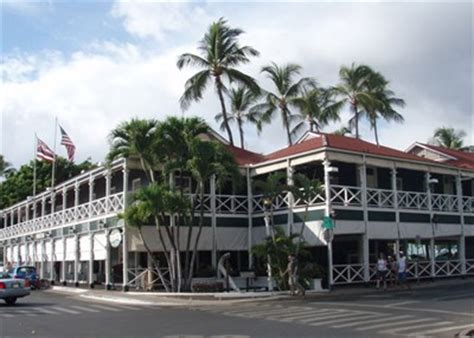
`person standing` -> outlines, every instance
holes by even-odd
[[[397,277],[398,271],[396,259],[395,261],[392,256],[388,256],[387,264],[389,269],[389,270],[388,274],[390,287],[395,287],[397,283]]]
[[[379,258],[377,262],[377,289],[381,288],[380,287],[380,283],[383,282],[383,290],[385,291],[387,286],[386,281],[386,277],[388,269],[387,268],[387,262],[383,253],[380,253]]]
[[[298,293],[303,296],[305,295],[305,291],[304,287],[300,284],[298,280],[297,267],[297,261],[294,255],[289,255],[288,258],[288,263],[287,268],[281,276],[283,278],[287,273],[288,275],[288,282],[290,289],[290,294],[293,296]]]
[[[401,288],[405,286],[407,289],[411,289],[410,288],[406,281],[407,275],[407,261],[403,251],[400,251],[398,257],[397,261],[398,273],[398,280]]]

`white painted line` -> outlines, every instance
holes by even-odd
[[[74,305],[71,305],[71,307],[76,309],[88,312],[97,313],[101,311],[97,310],[86,307]]]
[[[237,313],[229,312],[225,312],[225,314],[232,314],[241,317],[263,317],[280,313],[287,314],[293,310],[294,309],[286,308],[279,308],[281,309],[271,310],[263,310],[251,312],[235,312]]]
[[[15,315],[4,313],[0,313],[0,317],[11,318],[15,317],[13,316]]]
[[[296,317],[304,316],[308,317],[307,316],[315,315],[314,311],[308,310],[300,310],[298,311],[293,311],[290,313],[284,313],[267,316],[265,317],[268,319],[277,320],[281,320],[285,318],[297,316]]]
[[[422,331],[420,332],[416,332],[412,334],[409,335],[413,336],[423,336],[435,334],[444,332],[453,331],[455,330],[458,331],[462,329],[473,328],[474,330],[474,324],[469,324],[465,325],[453,326],[449,327],[431,330]]]
[[[125,310],[143,310],[137,307],[134,307],[121,304],[119,305],[115,305],[117,308]]]
[[[52,307],[50,307],[51,309],[61,312],[63,312],[71,314],[77,314],[81,313],[70,309],[65,308],[56,306]]]
[[[239,306],[213,307],[210,309],[206,311],[208,311],[216,313],[222,313],[243,312],[241,313],[247,312],[262,311],[267,309],[283,308],[280,306],[274,306],[276,305],[271,306],[267,305],[263,306],[257,306],[253,305],[251,306]],[[196,309],[200,309],[202,308],[198,308]]]
[[[363,313],[364,312],[354,311],[344,311],[346,312],[341,312],[339,313],[322,316],[316,318],[312,318],[301,320],[298,321],[302,323],[319,322],[325,320],[329,320],[346,317],[356,315]]]
[[[362,314],[353,314],[349,316],[342,318],[331,320],[327,320],[318,322],[314,322],[308,323],[309,325],[314,326],[318,326],[329,325],[339,323],[344,323],[348,321],[360,320],[368,318],[372,318],[376,317],[372,314],[364,314],[360,313]]]
[[[405,321],[397,322],[387,322],[383,324],[373,325],[361,328],[357,328],[356,331],[365,331],[369,330],[382,328],[387,327],[392,327],[394,326],[403,327],[408,324],[412,324],[436,320],[435,318],[423,318],[421,319],[417,319]]]
[[[388,313],[383,315],[385,317],[372,320],[361,321],[357,320],[357,321],[344,324],[336,325],[332,326],[332,328],[341,328],[352,327],[370,324],[382,323],[382,322],[398,320],[403,319],[412,318],[412,316],[408,315],[404,315],[392,317],[386,317],[393,315]]]
[[[320,310],[315,310],[304,314],[294,315],[294,314],[290,316],[286,317],[280,318],[280,321],[285,321],[283,322],[289,321],[287,322],[292,321],[296,319],[301,319],[317,315],[333,313],[334,314],[342,312],[340,311],[342,310],[326,309],[318,309]]]
[[[427,327],[431,327],[438,326],[453,324],[454,323],[449,321],[445,321],[443,322],[437,322],[427,323],[419,325],[407,326],[388,330],[380,331],[377,333],[386,334],[396,334],[402,331],[406,331],[416,329]]]
[[[440,297],[432,298],[431,301],[435,301],[450,300],[457,300],[461,298],[463,298],[474,297],[474,293],[470,292],[468,293],[461,293],[448,295]]]
[[[90,304],[90,306],[104,310],[116,312],[121,311],[120,309],[115,308],[102,305],[96,304]]]
[[[384,305],[384,307],[388,308],[395,307],[403,305],[413,304],[416,303],[420,303],[420,301],[403,301],[405,302],[400,302]]]
[[[57,315],[58,313],[59,312],[52,311],[48,309],[44,308],[43,308],[37,307],[39,308],[35,308],[35,312],[36,311],[47,314]]]
[[[398,306],[396,310],[401,310],[414,311],[426,313],[426,312],[444,314],[448,314],[457,316],[461,316],[474,317],[474,313],[459,312],[443,310],[439,310],[430,308],[414,308]],[[310,304],[321,305],[346,306],[349,307],[360,307],[380,309],[387,309],[383,305],[365,304],[358,303],[336,302],[328,302],[322,301],[324,302],[314,302]]]

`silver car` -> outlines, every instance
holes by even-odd
[[[30,290],[29,286],[25,285],[25,280],[21,279],[12,279],[8,273],[2,272],[0,275],[0,299],[3,299],[8,305],[12,305],[16,303],[17,299],[23,297],[30,295]]]

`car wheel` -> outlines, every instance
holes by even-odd
[[[17,299],[16,297],[12,297],[10,298],[6,298],[5,301],[7,305],[14,305],[16,303]]]

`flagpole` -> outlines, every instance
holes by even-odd
[[[55,118],[54,136],[53,155],[54,161],[52,167],[52,173],[51,188],[54,188],[55,182],[56,161],[56,146],[57,132],[58,120],[56,116]]]
[[[33,167],[33,197],[37,196],[36,195],[36,191],[37,181],[36,183],[37,177],[36,173],[37,167],[36,163],[37,161],[37,156],[38,140],[36,132],[35,133],[35,138],[34,145],[35,143],[34,152],[34,157],[33,162],[34,160]]]

